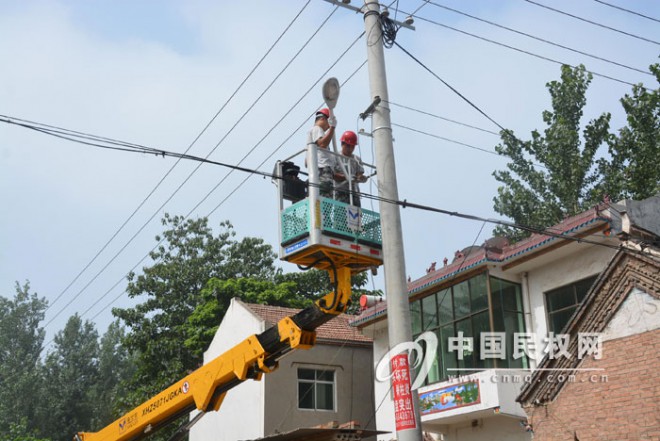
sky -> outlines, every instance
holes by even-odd
[[[181,153],[190,148],[189,154],[270,172],[276,160],[302,150],[313,112],[322,104],[321,83],[330,76],[343,83],[337,107],[338,130],[371,131],[371,123],[357,118],[371,103],[367,69],[363,19],[359,14],[321,0],[218,2],[207,0],[177,1],[0,1],[0,114]],[[51,302],[45,320],[48,342],[74,312],[94,322],[102,334],[112,320],[111,308],[135,304],[124,294],[127,273],[152,263],[145,255],[155,246],[163,214],[206,216],[217,233],[221,221],[229,219],[239,237],[258,236],[277,249],[278,233],[276,187],[267,179],[246,174],[196,162],[92,148],[0,122],[0,296],[14,297],[16,283],[30,282],[31,290]],[[523,0],[434,0],[402,0],[391,3],[390,16],[400,20],[416,10],[415,30],[400,29],[396,41],[499,124],[528,140],[533,129],[543,130],[542,112],[551,107],[546,83],[560,78],[560,63],[583,64],[595,74],[587,95],[584,122],[610,111],[613,132],[625,125],[625,115],[618,101],[640,81],[655,89],[655,78],[642,72],[658,61],[660,33],[658,22],[593,1],[537,0],[544,5],[656,42],[648,41],[581,21]],[[487,218],[501,218],[492,208],[498,185],[491,173],[505,168],[506,160],[490,153],[498,143],[497,127],[396,46],[385,51],[399,195],[400,199]],[[453,258],[455,251],[489,239],[494,225],[405,208],[401,210],[407,275],[416,280],[431,263]],[[613,4],[660,20],[660,3],[654,0],[608,0]],[[619,66],[536,40],[445,9],[440,5],[623,65]],[[361,136],[358,152],[366,163],[375,163],[370,137]],[[370,282],[371,287],[384,289],[382,273]],[[366,183],[361,189],[376,195],[375,185]],[[284,271],[298,271],[292,264],[281,263]],[[452,123],[438,117],[451,119],[477,128]]]

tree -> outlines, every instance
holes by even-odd
[[[95,402],[92,423],[92,427],[99,428],[106,426],[121,415],[118,398],[124,396],[128,393],[125,380],[131,377],[134,372],[134,361],[128,351],[121,343],[125,336],[125,330],[118,320],[110,324],[100,343],[98,366],[98,380],[94,387],[93,393]]]
[[[612,136],[608,143],[610,158],[599,159],[599,168],[603,177],[601,187],[598,191],[600,197],[607,195],[613,200],[630,199],[641,200],[660,193],[660,167],[658,167],[658,158],[660,158],[660,89],[648,90],[641,83],[633,87],[632,96],[627,94],[620,100],[627,115],[627,125],[619,130],[618,136]],[[655,76],[660,85],[660,64],[656,64],[649,67]]]
[[[232,298],[236,297],[248,303],[255,303],[298,308],[302,308],[309,305],[311,301],[297,295],[295,283],[290,281],[278,283],[268,280],[261,280],[244,278],[223,280],[213,278],[200,293],[203,300],[189,318],[186,327],[188,337],[184,344],[200,359],[212,340],[228,308]]]
[[[186,220],[182,217],[165,215],[162,222],[165,227],[161,244],[150,255],[153,265],[143,268],[143,275],[129,274],[127,292],[131,298],[144,298],[143,302],[132,308],[113,310],[114,315],[121,319],[129,329],[123,343],[136,357],[137,368],[128,386],[131,392],[122,404],[126,408],[132,408],[179,379],[188,372],[198,367],[202,360],[201,355],[183,344],[195,335],[187,324],[188,318],[204,300],[200,293],[210,279],[225,280],[240,278],[272,279],[277,272],[273,264],[275,257],[271,247],[258,238],[234,239],[235,233],[231,224],[227,222],[222,222],[220,234],[215,235],[204,218]],[[156,240],[161,242],[161,237],[157,235]]]
[[[16,293],[12,301],[0,296],[0,433],[18,433],[21,429],[26,435],[34,430],[35,404],[39,402],[38,393],[41,383],[39,375],[40,359],[45,332],[39,324],[43,319],[47,303],[44,298],[39,298],[36,293],[30,293],[29,282],[21,286],[16,282]]]
[[[13,423],[9,425],[9,430],[0,434],[0,441],[50,441],[50,438],[45,438],[39,437],[35,430],[28,429],[28,422],[26,417],[22,417],[17,423]]]
[[[54,350],[47,354],[44,366],[44,384],[42,389],[44,393],[41,400],[40,413],[37,417],[40,423],[40,433],[50,435],[53,440],[69,441],[75,432],[92,429],[95,409],[95,390],[99,379],[98,362],[99,349],[98,342],[98,334],[91,322],[82,320],[77,314],[69,318],[63,330],[57,333],[54,338]]]
[[[522,141],[509,130],[504,130],[500,133],[502,143],[495,148],[497,152],[511,159],[505,171],[496,171],[492,174],[503,186],[498,187],[498,194],[494,199],[494,211],[510,218],[517,224],[535,227],[547,227],[559,222],[565,217],[577,214],[593,204],[592,198],[598,174],[594,166],[596,152],[608,137],[610,114],[605,113],[587,123],[580,138],[580,130],[587,90],[592,78],[582,65],[576,68],[563,65],[561,71],[561,81],[553,81],[547,84],[551,97],[552,111],[544,111],[542,115],[546,127],[542,136],[536,129],[531,134],[532,140]],[[526,237],[529,233],[514,228],[498,226],[494,234],[508,236],[514,241]]]

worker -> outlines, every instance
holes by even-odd
[[[337,160],[334,177],[337,182],[336,187],[336,199],[345,203],[350,203],[350,197],[352,191],[352,205],[359,207],[361,206],[359,194],[359,188],[358,183],[366,182],[367,178],[364,174],[365,172],[360,157],[353,153],[358,141],[356,133],[352,131],[345,131],[340,138],[341,146],[341,156],[338,161],[343,162],[344,168]],[[351,175],[347,178],[344,174],[344,170]]]
[[[324,108],[316,112],[314,125],[309,131],[307,137],[307,145],[314,144],[318,145],[317,164],[319,175],[319,192],[321,196],[330,198],[333,196],[334,180],[334,173],[336,162],[336,158],[329,152],[328,148],[335,132],[336,123],[336,117],[330,116],[330,112],[328,108]],[[309,167],[308,161],[306,157],[305,162],[306,167]]]

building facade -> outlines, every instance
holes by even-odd
[[[640,239],[640,230],[635,230],[636,219],[625,220],[625,206],[604,205],[567,219],[549,229],[550,235],[536,234],[511,246],[502,238],[494,238],[477,247],[470,247],[456,253],[453,261],[437,269],[432,264],[425,276],[408,284],[413,339],[419,344],[411,356],[411,364],[418,363],[412,376],[417,390],[423,430],[442,440],[532,440],[535,426],[529,422],[527,409],[516,400],[521,391],[539,378],[533,377],[543,360],[568,357],[567,344],[577,345],[578,334],[569,334],[569,324],[616,255],[620,245],[630,242],[630,230]],[[352,324],[374,340],[374,360],[376,371],[386,363],[388,349],[386,303],[382,302],[365,310]],[[375,379],[376,403],[384,402],[377,412],[377,426],[379,430],[395,431],[395,409],[389,380],[382,376]],[[648,222],[648,213],[656,212],[656,223],[660,221],[660,198],[656,197],[634,206]],[[658,361],[658,346],[651,346],[651,359]],[[542,381],[556,381],[557,377],[551,375]],[[593,391],[604,385],[594,384]],[[645,226],[644,233],[652,234]]]
[[[230,441],[255,439],[300,428],[312,427],[334,421],[342,422],[357,421],[366,429],[375,429],[373,379],[369,366],[373,365],[371,339],[362,335],[349,325],[347,316],[340,316],[317,328],[317,344],[309,350],[296,350],[280,360],[278,369],[262,377],[261,381],[247,381],[228,392],[219,411],[206,414],[190,431],[190,441]],[[209,348],[204,355],[205,363],[221,354],[249,336],[262,332],[283,318],[296,313],[296,309],[244,303],[237,299],[232,299],[230,306]]]

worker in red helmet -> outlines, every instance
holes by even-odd
[[[367,178],[364,174],[365,172],[361,159],[353,153],[358,142],[357,134],[352,131],[345,131],[340,138],[341,146],[341,156],[338,161],[343,162],[347,174],[349,174],[348,179],[344,174],[344,168],[338,163],[335,169],[335,180],[338,181],[335,188],[336,194],[336,199],[342,202],[350,204],[352,195],[352,205],[359,207],[361,206],[359,194],[359,187],[357,183],[366,182]]]
[[[324,197],[333,197],[334,173],[336,162],[335,157],[327,150],[335,132],[336,123],[336,118],[330,115],[330,110],[326,107],[316,112],[314,125],[309,131],[307,137],[307,145],[314,144],[318,145],[317,164],[319,172],[320,195]],[[304,164],[309,167],[307,157]]]

